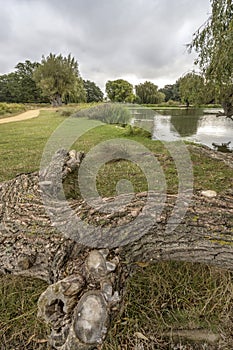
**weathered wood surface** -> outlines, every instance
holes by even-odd
[[[80,241],[61,234],[57,228],[60,224],[65,231],[66,224],[58,219],[56,225],[51,220],[51,212],[56,213],[63,210],[63,199],[56,198],[53,208],[46,208],[41,198],[41,188],[51,185],[45,182],[41,185],[41,177],[37,172],[21,175],[0,185],[0,272],[41,278],[51,284],[39,299],[39,314],[52,328],[50,343],[57,349],[91,349],[103,342],[110,324],[119,310],[123,301],[125,282],[133,267],[135,261],[155,262],[161,260],[178,260],[211,264],[226,269],[233,270],[233,192],[229,191],[223,195],[210,198],[204,196],[200,193],[195,193],[184,217],[180,223],[175,217],[173,223],[176,228],[168,234],[166,226],[176,200],[176,195],[168,195],[162,212],[155,217],[153,224],[144,235],[132,239],[128,244],[108,249],[104,247],[80,244]],[[135,195],[130,203],[126,205],[123,211],[111,213],[105,213],[89,207],[81,198],[69,201],[69,206],[76,215],[84,217],[86,221],[97,227],[117,227],[117,225],[133,222],[142,210],[147,194],[141,193]],[[72,175],[78,170],[83,154],[62,153],[62,180],[68,188],[72,185]],[[48,171],[55,171],[56,166],[61,167],[59,156]],[[115,199],[105,199],[106,207]],[[124,195],[118,197],[118,202],[124,202]],[[73,219],[67,216],[67,225]]]

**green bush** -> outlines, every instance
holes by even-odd
[[[108,104],[103,104],[95,106],[85,110],[83,110],[75,114],[75,117],[87,117],[90,119],[98,120],[104,123],[109,124],[121,124],[125,125],[128,124],[132,116],[131,115],[130,111],[126,107],[121,104],[112,104],[106,103]]]
[[[13,103],[6,103],[2,102],[4,103],[0,103],[0,115],[4,115],[13,114],[23,111],[25,111],[27,109],[25,105],[21,104]]]
[[[61,110],[60,112],[61,116],[68,117],[70,117],[74,112],[72,110],[66,109],[68,110]]]
[[[125,129],[125,136],[140,136],[148,138],[151,138],[151,132],[148,131],[142,128],[135,126],[130,125],[128,124]]]
[[[179,106],[180,105],[180,101],[168,100],[170,101],[167,101],[165,105],[172,106]]]

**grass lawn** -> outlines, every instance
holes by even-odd
[[[162,262],[152,266],[137,266],[137,272],[134,277],[130,279],[123,314],[111,331],[106,344],[103,349],[107,350],[116,349],[136,349],[136,344],[145,344],[139,349],[154,349],[147,344],[151,342],[160,344],[155,349],[171,349],[165,342],[162,336],[178,329],[205,329],[217,332],[226,332],[229,325],[230,303],[233,291],[232,274],[197,264]],[[48,349],[46,341],[45,327],[36,320],[36,301],[41,292],[45,289],[45,284],[36,280],[16,278],[11,276],[0,276],[0,343],[4,344],[2,349]],[[21,122],[0,125],[0,182],[13,178],[19,173],[35,171],[39,168],[42,153],[49,137],[52,133],[66,118],[65,113],[55,111],[42,111],[38,118]],[[194,175],[194,190],[212,189],[223,193],[232,187],[232,170],[218,161],[199,156],[191,152]],[[97,186],[102,196],[109,196],[114,195],[117,181],[123,177],[133,182],[135,192],[147,190],[146,178],[138,166],[126,160],[116,162],[105,164],[100,169],[97,180]],[[175,193],[178,185],[177,172],[172,157],[162,143],[137,135],[129,138],[140,143],[149,149],[158,159],[164,171],[169,193]],[[125,128],[113,125],[99,125],[82,136],[72,147],[87,152],[99,143],[109,139],[120,138],[125,138]],[[84,119],[80,119],[80,127],[88,122]],[[148,340],[142,339],[143,334]]]
[[[18,174],[25,172],[31,172],[39,169],[42,154],[47,141],[52,133],[67,117],[62,115],[64,111],[60,113],[55,111],[41,111],[40,117],[22,122],[4,124],[0,126],[0,182],[13,178]],[[190,151],[193,164],[194,180],[194,188],[199,190],[202,189],[212,189],[218,192],[223,192],[232,187],[232,170],[218,161],[196,155]],[[114,185],[119,177],[128,174],[127,178],[131,179],[135,185],[135,191],[142,191],[147,189],[146,180],[141,171],[134,165],[126,160],[114,163],[106,164],[100,171],[99,181],[103,180],[103,185],[99,185],[100,189],[105,191],[104,195],[112,195],[114,190]],[[178,181],[176,167],[168,151],[160,141],[153,141],[148,138],[137,136],[127,136],[127,138],[137,142],[150,150],[156,157],[163,168],[167,180],[168,192],[173,193],[177,190]],[[93,121],[92,124],[97,126],[83,135],[73,146],[76,149],[87,152],[96,145],[108,139],[121,138],[125,138],[125,128],[113,125],[100,125],[98,128],[98,122]],[[79,119],[80,128],[85,126],[86,122],[84,118]],[[108,185],[105,190],[104,185]],[[111,171],[111,176],[108,175]]]
[[[18,174],[24,172],[29,172],[37,170],[39,165],[42,152],[45,145],[46,141],[52,132],[64,119],[59,113],[46,111],[42,111],[40,117],[35,119],[22,122],[18,122],[6,124],[2,124],[0,127],[0,182],[14,177]]]

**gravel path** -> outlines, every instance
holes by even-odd
[[[30,110],[22,113],[18,115],[6,118],[0,119],[0,124],[4,124],[5,123],[21,121],[33,118],[38,117],[41,109],[33,109],[35,110]]]

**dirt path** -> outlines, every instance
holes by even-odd
[[[41,109],[33,109],[35,110],[30,110],[22,113],[18,115],[6,118],[0,119],[0,124],[4,124],[5,123],[21,121],[33,118],[38,117]]]

